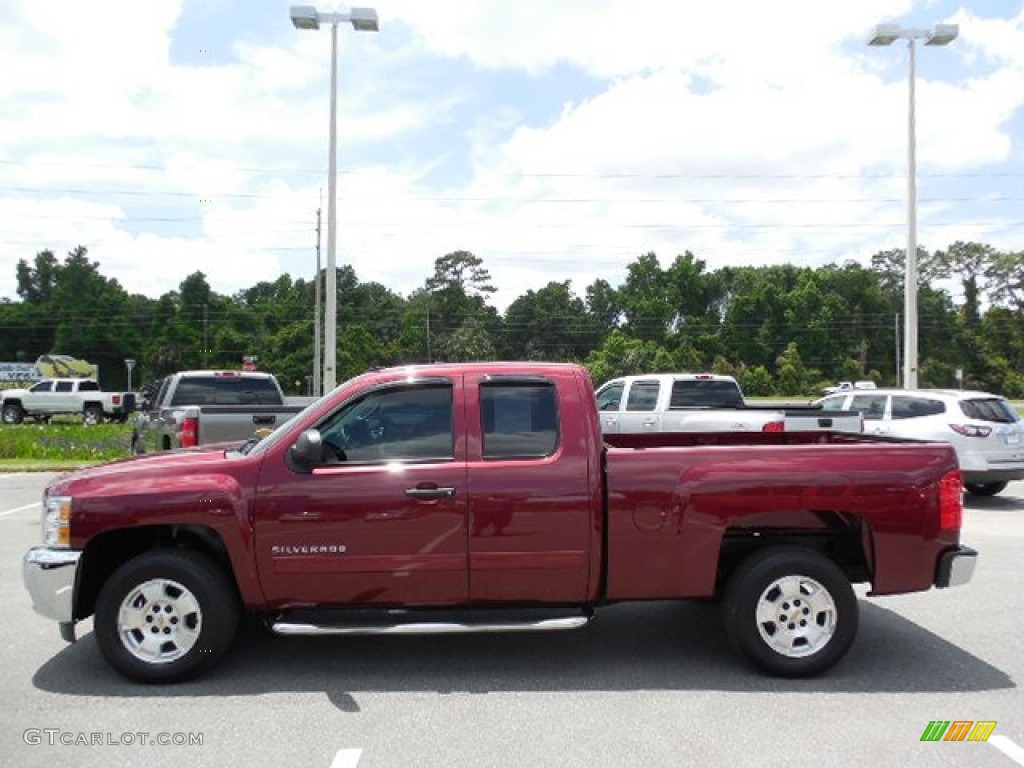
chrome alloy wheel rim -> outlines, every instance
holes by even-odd
[[[838,617],[838,613],[834,599],[827,589],[817,581],[806,576],[790,575],[774,581],[763,591],[756,605],[757,628],[763,641],[774,651],[787,658],[804,658],[821,650],[829,643],[835,633]]]
[[[160,664],[172,662],[184,656],[192,650],[198,640],[202,625],[202,612],[195,595],[180,583],[167,579],[153,579],[140,584],[131,590],[122,602],[118,612],[117,628],[122,644],[135,658],[150,664]]]

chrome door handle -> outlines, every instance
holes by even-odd
[[[417,487],[406,489],[404,493],[407,497],[418,500],[431,500],[454,497],[457,490],[453,487],[445,487],[423,488]]]

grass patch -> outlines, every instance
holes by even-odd
[[[0,473],[51,472],[63,472],[75,470],[97,465],[101,462],[42,460],[0,459]]]
[[[23,464],[27,466],[38,462],[65,463],[74,466],[99,463],[131,455],[130,445],[132,425],[117,423],[87,426],[81,424],[52,422],[48,424],[3,425],[0,430],[0,466]]]

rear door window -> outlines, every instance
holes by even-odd
[[[488,459],[529,459],[550,456],[555,452],[559,438],[557,405],[554,385],[549,382],[503,382],[499,381],[481,383],[480,392],[481,420],[483,425],[483,458]]]
[[[852,397],[850,408],[860,412],[865,420],[880,420],[884,418],[886,406],[887,396],[883,394],[864,394],[862,395],[856,395]]]
[[[827,410],[843,410],[847,395],[838,395],[825,398],[820,401],[821,408]]]
[[[659,389],[659,381],[634,381],[630,388],[626,408],[627,411],[654,411],[657,404]]]
[[[892,397],[891,418],[895,420],[913,418],[944,413],[946,409],[945,404],[940,400],[929,398],[895,395]]]

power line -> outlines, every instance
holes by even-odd
[[[547,171],[494,174],[490,178],[512,179],[525,178],[608,179],[620,180],[625,179],[779,179],[783,180],[802,179],[904,179],[903,171],[846,174],[842,173],[801,173],[705,172],[677,170],[669,172],[648,172],[632,171],[610,172],[573,172]],[[86,168],[168,171],[172,169],[165,165],[117,163],[89,163],[81,162],[1,159],[0,165],[23,167],[58,167],[63,169]],[[1015,178],[1024,176],[1024,172],[918,172],[919,178]],[[275,166],[253,167],[240,166],[230,169],[237,172],[261,174],[282,173],[311,174],[326,174],[326,169],[291,166]],[[189,168],[207,170],[206,164],[175,164],[173,171]],[[343,169],[338,171],[339,175],[357,175],[360,171]]]

